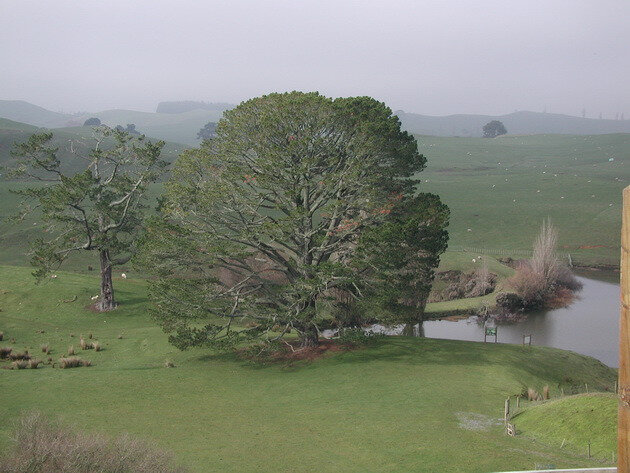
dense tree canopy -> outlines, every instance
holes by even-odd
[[[99,126],[101,125],[101,121],[99,118],[95,117],[91,117],[91,118],[86,119],[83,126]]]
[[[337,291],[343,291],[358,301],[372,295],[399,299],[409,296],[407,288],[394,295],[392,274],[398,269],[424,275],[431,273],[445,244],[444,227],[448,212],[435,196],[415,194],[415,174],[424,168],[426,159],[418,153],[415,138],[400,129],[400,122],[387,106],[367,97],[330,99],[315,93],[291,92],[252,99],[227,112],[217,126],[216,138],[184,153],[177,162],[162,207],[162,215],[150,225],[140,262],[158,274],[150,292],[155,305],[154,315],[178,348],[196,345],[231,345],[250,338],[276,339],[293,330],[299,334],[303,347],[318,343],[318,326],[331,316],[319,308]],[[426,283],[425,277],[399,276],[411,288],[415,278]],[[397,257],[392,264],[383,254]]]
[[[85,160],[85,170],[73,175],[65,174],[60,169],[61,163],[57,156],[58,149],[50,146],[53,136],[51,132],[32,135],[27,142],[17,145],[13,155],[19,160],[11,176],[45,183],[19,191],[25,199],[25,212],[36,208],[41,211],[45,232],[50,238],[37,240],[33,245],[32,262],[37,269],[34,275],[44,277],[50,269],[60,265],[72,253],[78,251],[93,251],[98,253],[101,266],[101,295],[96,307],[103,311],[112,309],[116,306],[112,281],[112,265],[127,263],[135,249],[135,244],[143,219],[143,198],[148,185],[161,175],[166,165],[160,158],[164,142],[150,143],[141,138],[135,138],[124,132],[104,127],[94,128],[94,144],[89,153],[75,158]]]
[[[483,126],[483,136],[487,138],[494,138],[501,135],[507,134],[507,130],[502,122],[497,120],[493,120]]]

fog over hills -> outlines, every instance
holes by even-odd
[[[228,103],[210,103],[190,101],[168,102],[160,102],[156,112],[146,112],[118,109],[90,113],[68,114],[51,111],[24,101],[0,100],[0,117],[38,127],[57,128],[82,126],[86,118],[97,117],[108,126],[135,124],[138,131],[152,137],[193,146],[198,144],[197,132],[208,122],[218,122],[224,111],[236,106]],[[521,111],[499,116],[468,114],[463,114],[444,116],[432,116],[400,111],[396,111],[405,130],[416,134],[440,136],[482,136],[482,126],[492,120],[501,120],[510,134],[591,134],[630,133],[630,120],[618,120],[583,118],[558,114]]]

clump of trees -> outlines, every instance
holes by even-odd
[[[140,132],[136,130],[136,125],[134,124],[127,124],[124,128],[122,125],[118,125],[114,128],[118,131],[124,132],[130,134],[140,135]]]
[[[86,119],[83,126],[99,126],[101,125],[101,121],[100,119],[96,117],[94,117]]]
[[[151,143],[142,137],[133,137],[126,132],[105,127],[94,128],[93,145],[87,154],[75,157],[85,162],[84,170],[75,174],[63,173],[61,160],[57,156],[58,148],[51,146],[53,133],[34,134],[25,142],[17,145],[11,154],[18,160],[9,175],[14,178],[38,182],[38,184],[16,191],[23,199],[23,215],[37,209],[41,214],[45,234],[49,238],[39,238],[31,244],[32,264],[37,268],[33,274],[40,279],[59,266],[73,253],[87,251],[99,254],[101,277],[100,296],[95,308],[101,312],[116,308],[112,276],[112,267],[128,262],[136,249],[136,242],[142,229],[145,207],[145,193],[149,184],[157,180],[165,170],[166,162],[160,159],[164,142]]]
[[[181,349],[196,346],[231,347],[248,340],[277,341],[289,332],[298,333],[302,348],[318,344],[320,325],[333,322],[337,315],[321,309],[331,298],[356,307],[403,307],[403,311],[392,310],[404,323],[421,319],[434,272],[447,241],[448,208],[434,195],[417,193],[415,175],[425,167],[426,158],[418,153],[415,138],[400,129],[400,122],[384,104],[367,97],[330,99],[315,93],[290,92],[254,98],[225,113],[216,130],[216,138],[204,141],[200,148],[185,151],[178,160],[161,205],[161,213],[150,222],[138,263],[155,273],[149,293],[154,305],[153,316],[169,335],[170,342]]]
[[[582,285],[575,277],[567,266],[557,255],[558,232],[549,219],[542,223],[540,232],[533,245],[533,255],[531,259],[521,262],[517,268],[513,277],[509,279],[508,283],[518,298],[510,297],[504,299],[503,303],[513,306],[519,306],[525,309],[537,309],[542,308],[551,303],[554,299],[563,298],[581,289]]]
[[[501,135],[507,134],[507,130],[502,122],[497,120],[493,120],[483,126],[483,136],[487,138],[494,138]]]

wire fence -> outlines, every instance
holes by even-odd
[[[492,249],[477,247],[471,247],[456,245],[447,247],[449,251],[467,253],[473,253],[485,255],[493,255],[509,257],[531,257],[533,254],[533,250],[513,249]],[[564,252],[557,252],[558,257],[565,259],[571,262],[571,254]]]

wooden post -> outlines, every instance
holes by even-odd
[[[510,398],[508,398],[505,400],[504,411],[504,422],[507,423],[509,419],[510,409]]]
[[[617,473],[630,473],[630,348],[630,229],[630,186],[624,189],[623,196],[622,228],[621,243],[621,303],[620,326],[618,384],[619,397],[618,418],[618,452]]]

